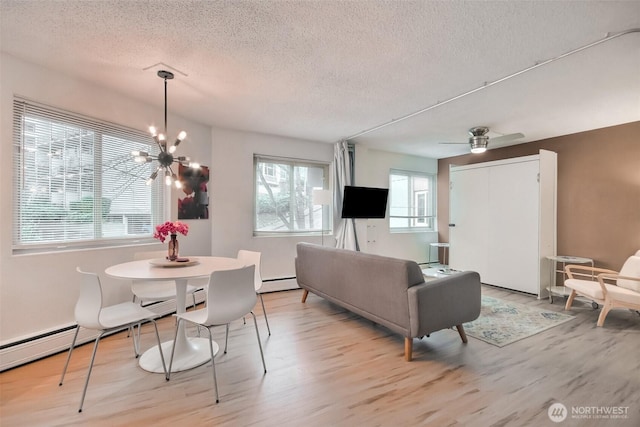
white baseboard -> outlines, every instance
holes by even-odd
[[[0,372],[14,367],[19,366],[68,349],[75,333],[75,327],[74,329],[66,330],[29,341],[23,342],[0,350]],[[85,343],[94,340],[98,334],[94,330],[81,329],[78,336],[77,343]]]
[[[68,329],[70,325],[62,325],[57,333],[56,331],[46,333],[36,334],[33,339],[21,339],[18,344],[13,345],[9,344],[4,346],[0,351],[0,372],[64,351],[68,350],[75,333],[75,328]],[[165,301],[166,302],[156,303],[145,307],[162,316],[167,315],[175,312],[176,308],[175,300]],[[98,332],[82,328],[78,336],[77,345],[92,341],[98,336]],[[205,297],[204,292],[196,292],[196,303],[204,302]],[[192,302],[188,297],[187,304]]]
[[[263,282],[262,288],[260,290],[261,293],[280,291],[287,290],[300,289],[295,278],[278,280]]]
[[[33,335],[33,339],[21,339],[15,346],[10,343],[4,345],[0,352],[0,372],[64,351],[68,350],[76,328],[68,329],[71,325],[61,325],[57,331],[50,331]],[[295,289],[299,288],[295,278],[289,279],[269,281],[264,283],[261,292],[270,292]],[[162,316],[174,313],[176,309],[175,300],[147,305],[149,309]],[[94,340],[99,334],[92,330],[80,329],[77,344],[82,344]],[[196,304],[205,301],[205,292],[196,292]],[[187,305],[192,302],[188,296]]]

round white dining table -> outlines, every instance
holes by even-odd
[[[190,257],[190,261],[198,261],[195,265],[180,266],[167,263],[162,260],[140,260],[114,265],[106,269],[105,273],[112,278],[157,281],[175,281],[176,287],[176,293],[177,313],[184,313],[186,309],[186,292],[188,280],[209,275],[215,271],[234,269],[244,267],[243,263],[234,258],[198,256],[200,257]],[[185,322],[181,322],[176,336],[176,343],[172,371],[184,371],[201,365],[211,360],[208,338],[188,337],[185,328]],[[159,352],[155,346],[143,353],[139,360],[140,367],[149,372],[164,373],[163,367]],[[162,342],[162,351],[168,368],[174,340]],[[214,355],[219,347],[214,342]]]

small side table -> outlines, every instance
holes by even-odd
[[[422,273],[425,279],[425,281],[435,279],[446,277],[458,272],[457,270],[449,269],[450,268],[445,269],[435,268],[426,268],[422,269]]]
[[[428,264],[431,265],[431,247],[435,247],[439,249],[439,248],[443,248],[443,265],[446,271],[447,269],[448,271],[448,256],[447,258],[448,249],[451,245],[448,243],[430,243],[429,255],[429,259]]]
[[[556,286],[556,273],[562,273],[565,280],[567,278],[565,270],[565,266],[568,264],[590,264],[593,269],[594,263],[593,259],[581,257],[557,255],[558,256],[549,256],[545,257],[553,263],[554,263],[553,268],[551,268],[551,278],[550,285],[547,289],[549,292],[549,302],[553,304],[553,296],[554,294],[565,297],[569,295],[569,293],[564,285],[564,279],[563,282],[563,286]],[[558,270],[558,263],[562,263],[562,269]]]

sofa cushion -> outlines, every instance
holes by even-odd
[[[359,252],[300,243],[297,245],[296,274],[299,285],[343,306],[358,314],[371,319],[399,333],[408,334],[410,329],[407,290],[408,288],[424,282],[421,270],[416,262]]]

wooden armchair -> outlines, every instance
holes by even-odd
[[[582,265],[568,265],[564,268],[568,278],[565,282],[565,286],[572,289],[564,309],[569,311],[576,295],[581,295],[602,305],[601,312],[597,322],[597,326],[602,326],[609,311],[614,308],[626,308],[632,310],[640,310],[640,255],[640,250],[635,255],[628,258],[619,272]],[[590,274],[597,278],[597,281],[579,279],[575,277],[583,277]]]

